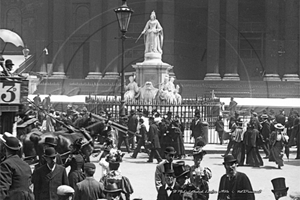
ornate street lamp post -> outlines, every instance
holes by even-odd
[[[125,58],[124,51],[124,43],[127,37],[125,35],[127,31],[131,16],[131,15],[133,12],[133,10],[128,7],[126,1],[127,0],[122,0],[122,5],[118,8],[114,10],[116,14],[119,25],[120,30],[122,34],[121,38],[122,42],[122,52],[121,71],[121,106],[120,113],[121,117],[125,116],[125,100],[124,96],[125,92],[124,84],[125,80],[124,73],[124,56]]]

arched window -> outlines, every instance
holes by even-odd
[[[6,18],[6,28],[10,30],[12,30],[20,35],[21,35],[22,27],[22,23],[21,14],[20,10],[16,8],[12,8],[7,11]]]
[[[89,9],[85,6],[78,6],[75,13],[75,25],[76,35],[90,34],[89,33],[89,23],[87,23],[89,19]]]

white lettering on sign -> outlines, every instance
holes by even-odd
[[[21,85],[20,83],[11,82],[7,81],[9,82],[0,82],[0,103],[3,104],[19,104],[20,102],[20,93],[21,93],[20,89]]]

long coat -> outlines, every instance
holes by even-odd
[[[0,168],[0,199],[3,200],[33,200],[34,198],[33,194],[29,188],[31,184],[31,175],[32,175],[30,167],[27,163],[20,159],[21,158],[17,155],[12,155],[14,156],[9,157],[1,163]]]
[[[226,174],[222,176],[220,182],[219,187],[218,196],[217,200],[224,200],[228,199],[237,200],[254,200],[255,198],[250,180],[249,179],[246,174],[239,172],[237,172],[235,176],[232,180],[229,180],[229,179]],[[229,196],[230,198],[227,197]]]
[[[190,129],[192,132],[191,136],[194,137],[195,141],[199,136],[203,136],[202,124],[200,119],[196,121],[194,118],[191,123]]]
[[[152,144],[154,149],[159,149],[161,148],[159,138],[159,130],[156,124],[154,123],[150,125],[149,130],[148,139]]]
[[[56,164],[56,165],[53,171],[49,169],[47,164],[46,164],[35,170],[33,177],[35,199],[40,200],[58,200],[57,192],[57,188],[61,185],[69,185],[67,174],[65,168],[65,167]]]
[[[92,177],[87,177],[86,179],[78,183],[77,184],[75,191],[75,200],[92,200],[105,198],[105,196],[103,192],[104,188],[103,183],[97,181]]]

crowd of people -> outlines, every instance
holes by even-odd
[[[82,140],[76,140],[71,146],[71,150],[67,159],[63,159],[58,152],[59,146],[55,137],[46,137],[42,143],[43,154],[39,156],[39,161],[33,170],[19,155],[22,146],[18,138],[5,133],[0,141],[3,141],[5,156],[0,165],[0,197],[4,199],[52,199],[118,199],[129,200],[134,191],[129,178],[123,175],[119,169],[125,154],[120,150],[123,142],[131,158],[136,158],[142,150],[149,155],[147,162],[152,163],[156,158],[155,180],[154,184],[157,191],[157,200],[170,199],[209,199],[212,192],[208,185],[213,173],[210,168],[201,164],[207,153],[204,148],[208,142],[208,124],[201,117],[200,111],[196,110],[190,126],[191,133],[190,137],[195,139],[192,154],[193,165],[189,165],[182,159],[186,157],[183,140],[184,126],[177,115],[173,119],[170,111],[162,115],[156,109],[149,113],[146,109],[130,110],[129,116],[121,118],[119,123],[123,126],[127,127],[127,131],[118,131],[118,137],[114,138],[109,133],[103,144],[99,162],[100,168],[86,159],[82,152]],[[259,152],[259,148],[263,149],[269,161],[274,161],[279,169],[283,166],[283,148],[287,154],[290,145],[299,144],[299,114],[293,110],[287,118],[282,110],[278,115],[273,115],[265,111],[259,115],[252,111],[250,121],[244,122],[236,111],[229,121],[229,132],[224,131],[224,121],[221,115],[214,125],[219,135],[220,142],[223,143],[224,135],[228,135],[229,142],[224,157],[223,165],[226,173],[221,177],[217,196],[217,200],[230,199],[256,199],[250,180],[246,174],[237,171],[237,166],[248,165],[255,167],[263,166],[263,160]],[[51,94],[43,102],[37,96],[24,112],[19,124],[28,123],[33,119],[35,124],[39,124],[40,129],[46,131],[60,131],[62,124],[76,128],[76,121],[90,115],[85,107],[78,111],[68,104],[66,113],[54,111],[51,105]],[[283,178],[271,180],[274,187],[273,191],[276,200],[287,195],[287,189]],[[99,114],[106,119],[107,131],[112,131],[110,112]],[[101,180],[95,180],[94,173],[101,173]],[[298,147],[296,159],[300,159]],[[71,168],[67,174],[67,167]]]

